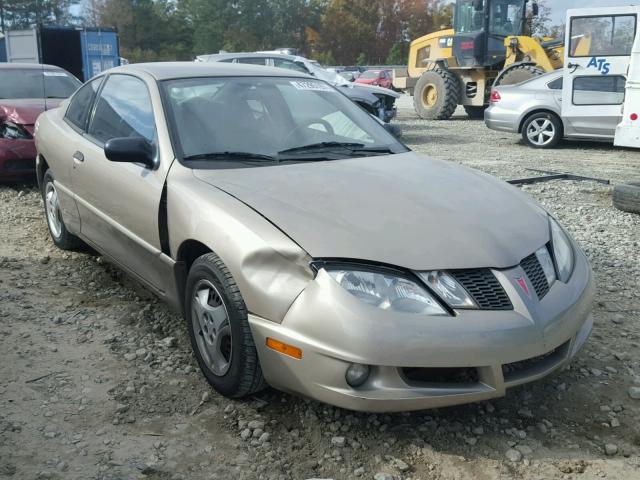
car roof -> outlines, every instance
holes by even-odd
[[[67,71],[62,68],[54,65],[33,63],[6,63],[2,62],[4,63],[0,63],[0,70],[41,70],[43,69],[48,70],[56,70],[65,72]]]
[[[293,61],[296,60],[303,60],[303,58],[298,56],[292,55],[276,52],[239,52],[235,53],[227,53],[213,54],[201,55],[197,58],[205,58],[218,61],[225,59],[242,58],[271,58],[275,57],[282,58]]]
[[[254,65],[211,62],[155,62],[153,63],[145,63],[131,64],[110,69],[105,73],[145,73],[152,76],[157,80],[161,80],[196,77],[219,76],[250,76],[273,77],[309,77],[307,75],[290,70],[279,68]]]

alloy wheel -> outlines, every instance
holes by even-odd
[[[556,134],[556,129],[552,121],[546,118],[536,118],[529,123],[526,131],[527,137],[531,143],[541,147],[552,142]]]
[[[56,239],[60,237],[62,232],[62,222],[60,218],[60,211],[57,191],[53,182],[47,182],[45,189],[45,205],[48,223],[52,234]]]
[[[232,351],[232,333],[227,308],[217,288],[209,281],[204,279],[199,281],[195,288],[191,303],[192,323],[198,349],[208,368],[217,376],[224,376],[230,368]]]

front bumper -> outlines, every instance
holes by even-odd
[[[21,177],[31,175],[35,173],[35,165],[36,151],[34,139],[6,139],[2,138],[0,141],[0,178]]]
[[[511,276],[521,274],[520,267],[494,272],[511,298],[514,311],[459,311],[454,317],[428,317],[406,314],[394,314],[363,304],[341,288],[322,270],[294,303],[281,324],[250,315],[249,320],[265,378],[274,387],[348,409],[375,412],[416,410],[454,405],[504,396],[507,388],[539,379],[561,367],[576,355],[589,336],[593,323],[590,313],[594,294],[592,274],[584,255],[579,253],[574,273],[568,285],[557,281],[542,301],[525,297],[509,280]],[[351,363],[371,365],[371,374],[363,386],[354,389],[345,382],[345,371]],[[281,354],[265,346],[268,337],[302,348],[303,357],[299,360]],[[453,373],[443,381],[442,373]]]

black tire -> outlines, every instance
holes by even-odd
[[[483,120],[484,118],[484,113],[487,107],[483,106],[464,106],[464,108],[466,112],[470,119]]]
[[[534,148],[552,148],[556,146],[563,137],[563,126],[561,121],[556,115],[551,112],[539,112],[531,115],[524,120],[522,127],[522,138],[526,144]],[[536,136],[533,129],[545,123],[548,120],[548,127],[543,130],[547,133],[542,133],[542,141],[536,142]],[[538,134],[537,138],[541,138]],[[530,132],[530,127],[533,130]]]
[[[422,119],[444,120],[450,118],[460,102],[460,85],[457,77],[448,70],[437,67],[434,69],[424,72],[417,82],[414,91],[414,106],[417,113]]]
[[[239,290],[230,272],[220,258],[215,253],[208,253],[198,258],[191,267],[188,274],[185,291],[185,315],[191,344],[198,363],[207,380],[215,390],[226,397],[239,398],[252,394],[266,387],[248,320],[246,306]],[[228,370],[223,374],[217,374],[211,369],[199,347],[196,335],[202,337],[201,333],[195,331],[194,324],[195,307],[193,303],[197,287],[205,281],[214,286],[225,308],[231,332],[229,360]]]
[[[41,187],[41,193],[44,203],[45,217],[50,235],[54,244],[59,248],[63,250],[73,250],[77,249],[82,245],[82,241],[77,237],[68,231],[60,212],[57,197],[57,190],[54,183],[54,178],[50,168],[44,174]],[[56,198],[55,202],[56,206],[52,206],[49,202],[48,193],[51,189],[55,192]],[[56,213],[52,213],[56,220],[52,219],[49,214],[50,210]]]
[[[518,65],[508,68],[500,73],[494,82],[494,86],[503,85],[514,85],[544,74],[544,70],[534,65]]]
[[[640,214],[640,181],[635,181],[633,182],[629,182],[625,184],[619,184],[614,186],[613,195],[613,205],[618,209],[626,212]]]

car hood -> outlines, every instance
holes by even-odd
[[[410,152],[398,155],[238,169],[193,170],[196,177],[226,192],[256,211],[281,230],[313,257],[368,260],[417,270],[489,267],[504,268],[514,266],[549,240],[549,226],[546,212],[528,196],[512,186],[480,172],[452,163],[430,159]]]
[[[22,125],[34,125],[37,118],[45,109],[45,101],[42,99],[0,99],[0,120],[7,121]],[[59,105],[62,99],[46,99],[46,109],[54,108]]]
[[[399,93],[387,88],[371,85],[360,83],[350,82],[346,85],[340,85],[336,88],[343,88],[375,94],[380,94],[398,99],[400,97]]]

